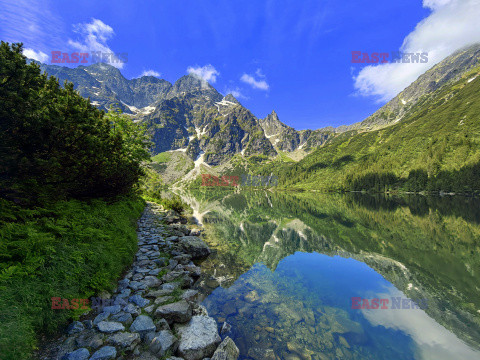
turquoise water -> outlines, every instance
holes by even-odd
[[[473,204],[469,201],[448,204],[434,199],[426,204],[417,199],[399,199],[361,200],[340,196],[285,195],[262,193],[234,194],[197,194],[183,195],[193,207],[196,216],[206,229],[206,238],[215,253],[202,264],[205,271],[197,285],[205,297],[203,304],[211,315],[221,323],[226,321],[232,328],[228,335],[234,339],[244,359],[480,359],[479,282],[479,222],[466,207]],[[371,299],[389,299],[385,309],[352,308],[352,298]],[[403,301],[403,308],[394,308],[393,299]],[[423,307],[411,309],[412,301]]]

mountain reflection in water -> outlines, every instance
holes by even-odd
[[[203,273],[198,286],[205,298],[203,302],[209,313],[221,323],[225,321],[233,326],[230,335],[240,348],[242,359],[480,359],[480,257],[480,216],[478,199],[455,197],[433,197],[411,196],[398,198],[358,194],[330,195],[303,193],[288,194],[257,191],[245,193],[199,191],[179,194],[194,210],[194,216],[204,225],[207,242],[215,252],[202,263]],[[428,304],[425,309],[352,309],[352,296],[366,299],[398,297]]]

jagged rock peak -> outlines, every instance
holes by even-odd
[[[280,133],[284,130],[288,128],[288,127],[279,120],[277,113],[273,110],[272,112],[263,119],[259,120],[261,126],[264,130],[266,136],[272,136],[276,135]]]
[[[240,105],[240,102],[230,93],[226,95],[223,99],[223,100],[234,103]]]

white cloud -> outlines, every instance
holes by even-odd
[[[45,53],[41,51],[36,51],[32,49],[28,48],[27,48],[23,50],[23,56],[24,54],[27,58],[32,59],[38,61],[42,63],[47,63],[49,56]]]
[[[73,26],[74,32],[80,35],[81,39],[76,41],[69,39],[68,44],[79,51],[86,52],[91,52],[98,51],[104,54],[115,54],[106,43],[115,34],[113,28],[101,21],[101,20],[92,18],[92,22],[88,23],[77,24]],[[113,55],[110,63],[111,65],[121,69],[124,65],[123,59],[118,58],[117,56]]]
[[[150,76],[159,77],[161,76],[161,73],[158,72],[153,70],[144,70],[142,74],[141,73],[140,77],[146,76]]]
[[[264,80],[258,80],[256,79],[251,75],[245,73],[241,76],[240,80],[248,84],[254,88],[254,89],[258,89],[266,91],[269,89],[269,84]],[[257,73],[256,71],[257,76],[264,78],[265,76],[261,73],[259,69],[257,69]],[[260,76],[258,75],[261,74]]]
[[[248,97],[243,94],[241,89],[237,87],[233,88],[227,88],[225,91],[226,94],[231,94],[237,99],[248,99]]]
[[[357,94],[365,96],[373,96],[384,102],[394,97],[426,71],[455,51],[461,48],[480,41],[480,28],[477,23],[480,16],[480,0],[423,0],[423,6],[432,9],[432,13],[418,24],[414,30],[405,38],[400,51],[409,53],[428,52],[428,63],[390,63],[368,66],[362,69],[354,79],[354,84]]]
[[[448,4],[452,2],[452,0],[423,0],[423,6],[427,8],[436,9],[437,9]]]
[[[220,74],[211,64],[208,64],[202,67],[198,66],[193,67],[191,66],[190,65],[187,69],[187,73],[195,75],[207,82],[211,83],[215,83],[217,78]]]

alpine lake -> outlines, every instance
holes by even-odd
[[[193,208],[193,215],[203,227],[206,241],[213,252],[202,264],[202,274],[197,285],[209,314],[221,324],[226,323],[222,337],[229,335],[240,349],[240,359],[271,360],[377,359],[456,360],[480,359],[480,199],[459,196],[427,197],[418,195],[392,196],[351,193],[346,194],[294,193],[259,191],[234,192],[201,190],[180,191],[181,198]]]

